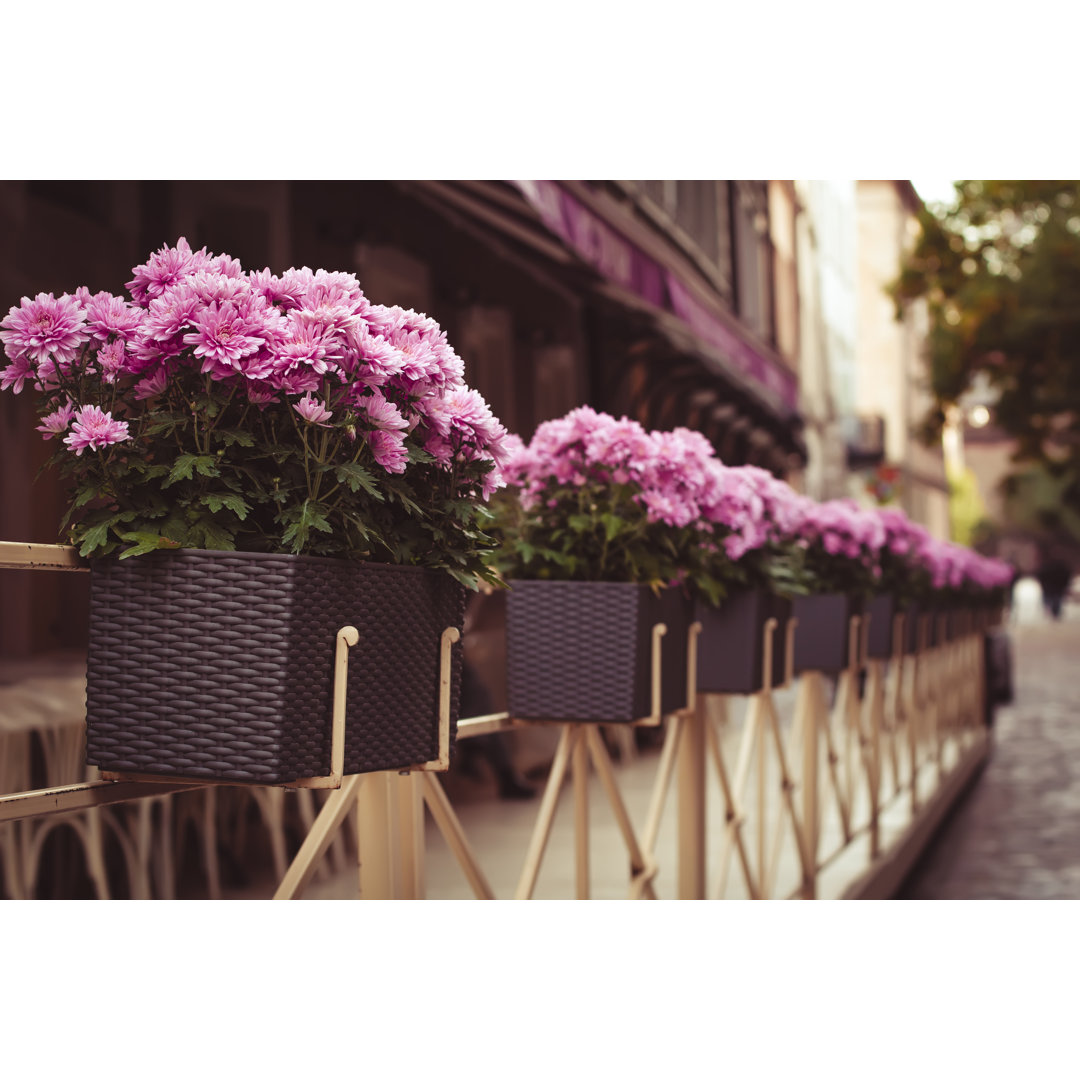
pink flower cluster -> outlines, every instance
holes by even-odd
[[[640,490],[633,496],[646,509],[649,520],[679,528],[701,520],[702,494],[716,483],[711,469],[712,447],[701,434],[682,428],[667,432],[647,431],[638,422],[625,417],[618,419],[583,405],[562,418],[541,423],[529,445],[512,436],[503,473],[508,483],[520,488],[520,499],[525,509],[534,509],[550,486],[572,488],[591,483],[631,484]]]
[[[797,541],[802,547],[819,542],[827,554],[860,562],[869,569],[874,576],[880,576],[879,553],[886,540],[885,528],[877,511],[862,508],[852,499],[835,499],[820,503],[805,499],[802,516],[796,529]]]
[[[715,481],[702,502],[702,516],[707,521],[720,526],[727,534],[722,541],[727,556],[735,562],[749,551],[757,550],[769,543],[784,542],[792,536],[811,501],[798,494],[788,485],[765,470],[754,466],[729,467],[714,458],[709,467]]]
[[[635,484],[641,489],[635,497],[647,510],[649,519],[680,528],[697,522],[711,551],[718,541],[731,562],[768,545],[818,546],[829,556],[858,563],[874,580],[881,577],[881,559],[886,551],[916,569],[925,569],[936,588],[996,589],[1009,581],[1012,571],[1007,564],[983,557],[967,548],[932,538],[925,528],[909,520],[899,509],[863,508],[850,498],[818,502],[793,490],[789,485],[758,466],[724,466],[704,436],[686,429],[649,433],[637,421],[605,415],[586,406],[540,425],[528,446],[514,435],[504,443],[509,455],[503,471],[509,484],[519,488],[522,506],[533,511],[545,497],[554,506],[553,490],[579,488],[588,483]]]
[[[128,298],[81,288],[74,295],[25,297],[0,323],[0,339],[10,362],[0,376],[0,388],[20,392],[28,381],[42,392],[56,391],[61,378],[86,373],[99,374],[105,383],[131,385],[135,402],[163,395],[179,370],[194,369],[259,407],[286,401],[307,424],[320,425],[348,417],[352,430],[366,441],[376,462],[390,473],[406,470],[405,435],[414,432],[421,446],[446,468],[457,460],[488,460],[496,465],[484,478],[484,498],[502,484],[499,471],[506,432],[479,394],[464,385],[462,362],[435,321],[415,311],[369,303],[353,274],[301,268],[275,275],[268,269],[249,273],[232,257],[193,250],[183,237],[175,247],[164,247],[132,271]],[[72,430],[65,443],[78,454],[128,437],[110,413],[88,414],[85,406],[68,413],[62,408],[45,418],[42,429],[48,438]]]
[[[992,590],[1005,587],[1011,582],[1013,572],[1012,567],[1002,561],[988,558],[966,547],[938,540],[927,535],[922,538],[916,552],[916,559],[928,573],[934,588]]]

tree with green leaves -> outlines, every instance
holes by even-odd
[[[953,206],[937,205],[919,212],[921,233],[891,289],[900,315],[908,304],[921,298],[927,301],[930,324],[928,345],[931,386],[939,404],[936,414],[927,418],[927,439],[940,435],[946,407],[959,399],[980,371],[1000,395],[994,407],[994,423],[1017,442],[1016,461],[1035,465],[1061,481],[1065,504],[1080,510],[1080,181],[1000,181],[966,180],[957,182]]]

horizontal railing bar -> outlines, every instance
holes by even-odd
[[[17,793],[0,796],[0,823],[101,807],[179,791],[196,790],[204,786],[197,781],[185,783],[153,783],[122,781],[94,781]]]
[[[90,566],[78,554],[75,548],[67,545],[28,543],[0,541],[0,568],[35,569],[49,569],[87,572]]]
[[[500,712],[462,719],[458,720],[457,731],[458,738],[466,738],[509,730],[513,727],[514,723],[508,712]]]

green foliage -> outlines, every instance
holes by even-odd
[[[965,546],[971,546],[976,530],[986,516],[985,506],[980,493],[977,478],[972,469],[966,468],[961,471],[955,471],[948,477],[950,526],[951,534],[954,541]]]
[[[1018,458],[1060,467],[1069,478],[1062,495],[1073,507],[1080,507],[1080,183],[1073,181],[962,181],[955,208],[920,214],[921,235],[891,289],[900,313],[915,300],[926,300],[930,324],[928,347],[932,389],[941,404],[955,402],[978,372],[985,372],[1000,395],[994,414],[995,423],[1018,442]],[[941,433],[941,408],[928,418],[924,435],[931,439]]]
[[[410,460],[407,475],[389,473],[375,461],[365,439],[357,433],[358,418],[343,408],[330,425],[312,425],[298,416],[284,399],[259,409],[197,372],[180,369],[152,408],[127,416],[131,439],[77,457],[61,445],[49,462],[71,480],[71,503],[61,527],[82,555],[131,557],[173,547],[282,552],[385,561],[442,569],[471,587],[499,579],[488,563],[494,540],[483,529],[490,517],[478,493],[491,461],[458,461],[452,471],[442,468],[410,438],[406,442]],[[90,364],[81,362],[58,390],[74,401],[101,400],[108,393]]]
[[[498,568],[506,577],[533,580],[644,582],[658,588],[675,581],[687,581],[698,593],[717,604],[725,594],[724,583],[717,578],[706,548],[710,541],[696,524],[679,529],[661,522],[650,522],[646,508],[635,498],[641,490],[635,483],[618,483],[602,478],[576,486],[549,481],[532,508],[523,508],[516,490],[506,489],[493,498],[494,529],[501,542],[497,557]]]

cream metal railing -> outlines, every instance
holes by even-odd
[[[970,614],[963,632],[953,641],[929,648],[931,616],[922,616],[915,655],[904,654],[904,615],[894,617],[891,660],[866,659],[867,619],[851,619],[850,666],[838,676],[832,708],[827,705],[828,678],[819,672],[790,673],[794,619],[786,625],[789,667],[782,687],[770,686],[776,620],[766,623],[764,646],[765,689],[747,698],[739,730],[733,723],[737,698],[696,693],[699,624],[690,627],[686,706],[662,719],[657,710],[639,724],[666,726],[640,833],[620,787],[620,776],[594,723],[564,723],[513,896],[532,898],[566,776],[572,777],[575,896],[591,896],[589,773],[595,772],[628,854],[627,898],[655,898],[661,864],[674,861],[675,896],[690,899],[731,896],[737,887],[749,898],[818,897],[825,874],[843,861],[846,867],[842,896],[887,896],[897,887],[935,826],[987,757],[990,740],[984,719],[983,616]],[[446,769],[446,754],[420,771],[341,776],[339,771],[319,785],[333,787],[280,881],[274,898],[297,898],[311,881],[348,818],[355,820],[358,852],[358,895],[367,898],[422,898],[426,895],[424,809],[425,805],[477,898],[496,898],[488,877],[435,770]],[[0,860],[18,848],[4,830],[54,814],[94,816],[101,808],[206,788],[206,783],[114,776],[39,790],[0,794]],[[0,567],[84,571],[73,549],[61,546],[0,543]],[[458,739],[519,729],[530,724],[501,713],[459,721]],[[676,844],[661,852],[658,842],[672,783],[676,782]],[[150,857],[143,814],[139,842],[126,838],[129,865]],[[653,636],[653,701],[658,704],[662,627]],[[335,748],[346,721],[342,694],[335,695]],[[346,628],[339,637],[337,688],[347,656]],[[789,724],[776,696],[795,691]],[[440,698],[444,751],[448,709],[448,682]],[[711,787],[723,810],[718,823],[709,809]],[[128,875],[146,883],[148,870],[133,864]],[[837,840],[823,855],[827,831]]]

